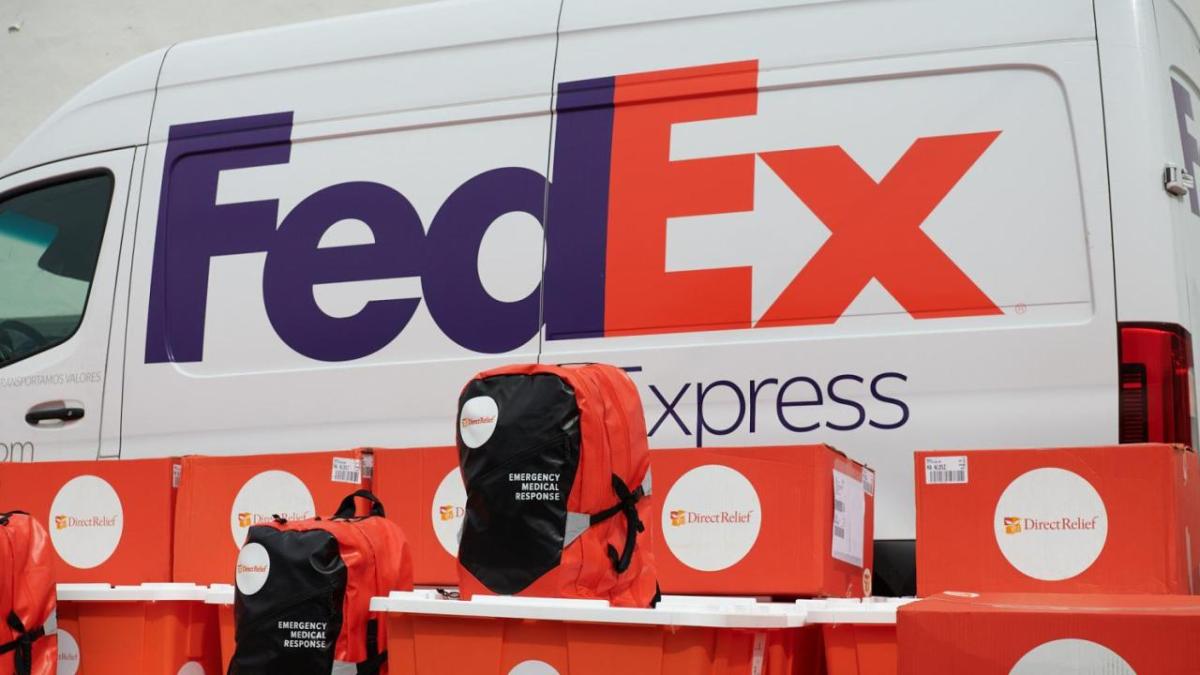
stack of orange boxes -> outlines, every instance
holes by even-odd
[[[927,598],[899,610],[900,673],[914,675],[971,672],[977,675],[1061,672],[1195,672],[1200,646],[1185,637],[1200,628],[1200,598],[1192,597],[1200,580],[1200,468],[1194,451],[1179,445],[1148,444],[1085,448],[916,453],[918,592]]]

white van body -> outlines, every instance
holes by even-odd
[[[1194,335],[1200,318],[1200,205],[1185,176],[1200,171],[1200,6],[1193,0],[658,0],[493,0],[439,3],[181,44],[136,60],[86,89],[0,164],[0,237],[6,198],[96,170],[112,176],[111,201],[78,329],[0,368],[0,459],[16,461],[304,451],[360,446],[406,447],[453,443],[456,394],[473,373],[504,363],[605,361],[628,368],[641,389],[654,448],[829,443],[877,469],[877,538],[914,538],[913,450],[1104,444],[1119,440],[1119,323],[1169,324]],[[5,308],[17,294],[0,292],[0,318],[36,325],[38,307]],[[5,282],[4,240],[0,238],[0,284],[29,283],[14,263]],[[36,337],[8,324],[11,349]],[[76,412],[27,423],[29,411]]]

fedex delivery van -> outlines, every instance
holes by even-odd
[[[626,368],[640,387],[652,443],[656,448],[829,443],[876,468],[880,565],[907,558],[914,532],[912,453],[916,449],[1078,445],[1151,440],[1194,443],[1193,335],[1200,329],[1200,202],[1192,176],[1200,167],[1200,4],[1193,0],[482,0],[440,3],[180,44],[133,61],[84,90],[0,164],[0,460],[17,461],[305,451],[363,445],[402,447],[453,443],[456,394],[473,373],[505,363],[604,361]]]

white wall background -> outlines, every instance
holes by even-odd
[[[185,40],[245,30],[388,8],[425,0],[0,0],[0,159],[5,156],[44,119],[86,85],[116,67],[144,53]]]

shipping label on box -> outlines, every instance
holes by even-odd
[[[654,540],[655,561],[663,592],[791,596],[860,596],[869,592],[869,571],[872,556],[875,474],[825,445],[756,448],[656,450],[651,453],[655,495],[663,495],[654,506],[662,534]]]
[[[167,459],[105,461],[18,463],[0,463],[0,511],[19,510],[27,511],[47,528],[56,557],[55,579],[62,583],[98,582],[120,584],[170,581],[171,571],[173,515],[175,496],[171,475],[179,460]]]
[[[251,526],[267,522],[277,517],[291,521],[333,515],[343,498],[362,487],[362,456],[358,450],[335,452],[225,457],[187,457],[183,458],[176,514],[176,533],[174,563],[174,581],[203,584],[232,583],[237,556]]]
[[[946,593],[906,605],[898,610],[897,633],[901,675],[1048,675],[1054,673],[1103,673],[1107,675],[1183,674],[1196,672],[1200,660],[1200,643],[1194,639],[1200,628],[1200,598],[1189,596],[1143,595]]]
[[[1125,445],[1089,448],[920,453],[916,454],[918,583],[920,596],[945,591],[1113,592],[1118,593],[1192,593],[1196,587],[1196,564],[1191,533],[1196,527],[1198,501],[1194,486],[1188,486],[1189,471],[1195,471],[1196,454],[1179,445]]]

